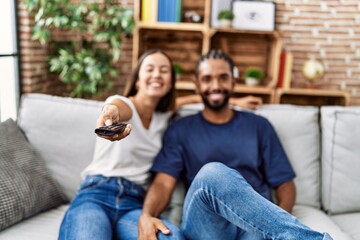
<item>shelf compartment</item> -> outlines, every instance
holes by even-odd
[[[277,89],[274,100],[274,103],[283,104],[307,105],[317,106],[330,105],[348,106],[350,97],[349,93],[341,91],[335,90],[311,89]]]

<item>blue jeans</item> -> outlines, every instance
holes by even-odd
[[[142,209],[145,191],[142,187],[132,182],[122,178],[112,177],[107,177],[96,175],[87,177],[83,182],[64,217],[60,229],[59,239],[75,240],[107,240],[118,239],[125,240],[132,239],[136,240],[138,235],[138,229],[137,225]],[[182,239],[181,232],[171,223],[163,219],[164,223],[171,230],[171,236],[158,233],[158,239]]]
[[[204,240],[211,239],[240,239],[245,240],[268,239],[281,239],[285,240],[300,239],[312,240],[321,239],[332,239],[327,233],[322,234],[312,230],[303,224],[293,216],[261,196],[257,193],[237,171],[227,167],[221,163],[208,163],[197,174],[189,189],[185,199],[182,222],[182,231],[187,239],[200,239]]]

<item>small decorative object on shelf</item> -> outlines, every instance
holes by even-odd
[[[174,71],[175,73],[176,79],[180,79],[182,74],[184,71],[182,67],[178,64],[174,63],[176,64],[173,64]]]
[[[251,86],[255,86],[259,85],[260,82],[264,79],[264,75],[263,70],[257,67],[252,66],[247,68],[246,69],[244,73],[244,77],[246,85]]]
[[[324,68],[323,64],[319,61],[318,61],[313,58],[312,58],[309,60],[305,61],[303,65],[302,72],[304,76],[308,81],[309,83],[308,87],[310,88],[314,88],[315,84],[315,82],[321,79],[324,75]]]
[[[220,27],[224,27],[227,28],[232,26],[232,22],[235,16],[231,10],[223,10],[219,12],[218,17],[219,22],[220,26]]]
[[[186,22],[201,23],[203,20],[202,16],[200,15],[195,11],[186,11],[184,14],[184,21]]]

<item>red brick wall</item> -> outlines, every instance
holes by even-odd
[[[360,1],[356,0],[329,0],[325,1],[315,0],[276,0],[277,4],[277,15],[276,20],[278,29],[282,37],[285,49],[293,53],[294,57],[294,65],[292,83],[292,87],[303,87],[306,83],[301,71],[304,61],[312,57],[322,61],[325,66],[326,73],[323,79],[317,84],[319,88],[330,89],[344,89],[351,93],[351,104],[356,105],[360,105]]]
[[[326,68],[326,73],[323,79],[317,83],[318,88],[331,89],[344,89],[351,93],[351,105],[360,105],[360,1],[356,0],[276,0],[277,6],[277,13],[276,20],[278,29],[283,39],[285,49],[293,53],[294,57],[292,87],[304,87],[307,83],[301,73],[301,69],[304,61],[312,57],[322,61]],[[59,95],[67,95],[66,87],[59,81],[47,73],[47,48],[31,40],[31,30],[33,23],[24,8],[19,4],[19,21],[23,84],[22,89],[24,93],[37,92]],[[121,58],[116,66],[120,69],[120,75],[114,86],[114,90],[110,93],[106,93],[98,99],[102,99],[116,91],[121,92],[125,82],[128,78],[131,71],[132,45],[132,39],[124,39]],[[128,0],[119,0],[120,4],[127,7],[132,7],[134,1]],[[22,0],[17,0],[21,4]]]

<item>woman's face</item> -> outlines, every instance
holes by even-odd
[[[139,76],[136,85],[138,88],[138,93],[145,94],[152,97],[158,97],[160,98],[166,95],[172,87],[171,74],[171,70],[172,66],[171,66],[169,61],[163,54],[159,53],[155,53],[146,57],[143,61],[141,66],[139,70]]]

